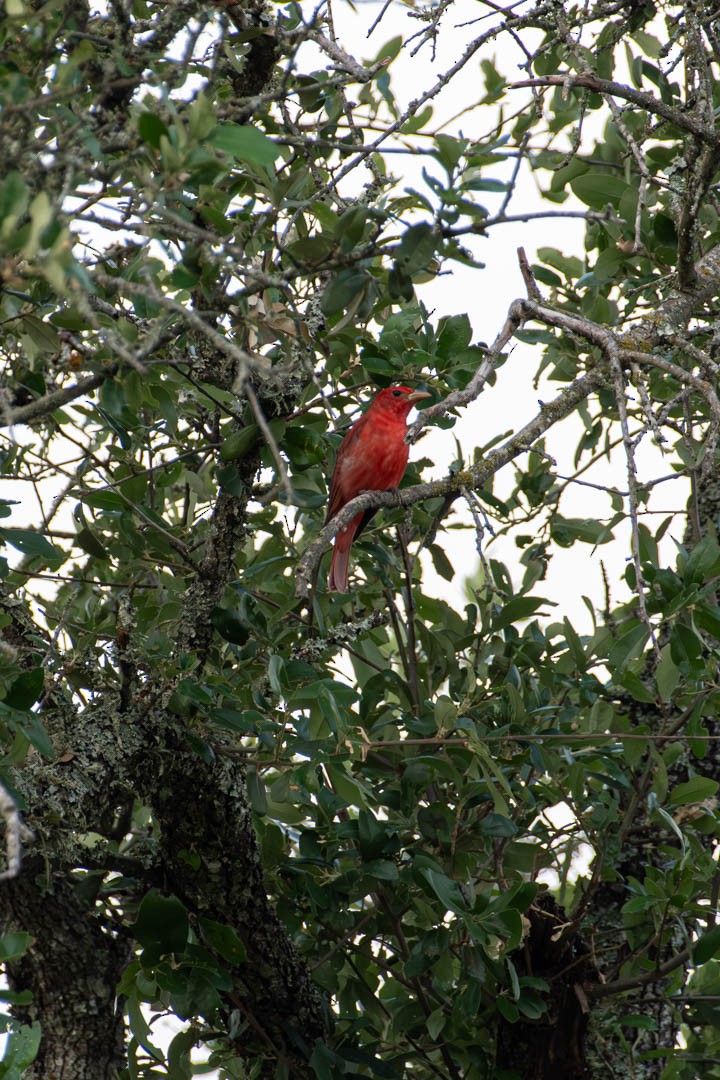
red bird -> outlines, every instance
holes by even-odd
[[[364,491],[381,491],[397,488],[404,474],[408,462],[409,447],[405,442],[407,416],[415,403],[431,395],[403,386],[393,386],[379,391],[364,414],[352,427],[340,445],[332,477],[326,524],[354,497]],[[351,546],[377,511],[375,507],[361,512],[336,536],[328,580],[329,591],[347,592],[348,571]]]

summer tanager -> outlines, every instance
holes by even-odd
[[[380,491],[396,488],[403,477],[408,461],[409,447],[404,441],[407,428],[407,417],[414,404],[431,395],[403,386],[393,386],[383,390],[377,394],[364,414],[351,428],[340,445],[332,477],[326,522],[333,518],[352,498],[364,491]],[[377,507],[360,512],[336,535],[328,579],[329,591],[347,592],[349,560],[351,545],[375,514]]]

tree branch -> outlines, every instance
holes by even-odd
[[[649,92],[638,90],[623,84],[600,78],[593,74],[582,74],[569,72],[565,74],[523,80],[508,84],[509,89],[549,86],[559,86],[569,90],[575,87],[586,88],[601,94],[610,95],[629,101],[681,129],[689,132],[709,145],[715,147],[720,146],[720,135],[715,129],[682,108],[669,106]]]
[[[369,508],[407,506],[429,498],[461,494],[464,488],[479,489],[493,475],[518,455],[531,449],[534,442],[547,430],[574,410],[579,403],[607,380],[601,372],[595,371],[579,378],[567,387],[552,401],[543,405],[538,414],[515,435],[498,448],[489,452],[484,461],[468,469],[441,480],[416,485],[392,492],[385,491],[365,492],[354,498],[324,526],[299,559],[296,574],[296,595],[303,598],[309,595],[313,574],[329,542],[358,513]]]
[[[96,389],[117,372],[118,364],[112,364],[103,373],[91,376],[72,385],[52,392],[26,405],[11,409],[5,409],[0,416],[0,425],[11,427],[18,424],[24,424],[45,417],[59,408]]]

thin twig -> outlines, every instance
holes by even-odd
[[[638,487],[633,442],[630,434],[623,372],[617,354],[610,355],[610,362],[614,375],[615,395],[623,438],[627,464],[628,490],[628,502],[631,525],[631,546],[636,579],[635,586],[640,616],[648,630],[656,658],[659,662],[661,654],[655,631],[648,614],[645,596],[646,586],[643,573],[640,549],[638,507]]]
[[[249,403],[256,422],[275,460],[280,478],[288,503],[292,503],[293,499],[292,487],[283,458],[271,429],[264,415],[256,394],[250,381],[246,380],[242,385],[241,392],[245,394]]]
[[[413,594],[412,573],[412,561],[409,554],[407,539],[402,525],[398,530],[398,535],[405,573],[406,583],[405,597],[408,670],[408,681],[411,691],[415,712],[419,717],[421,710],[421,698],[418,674],[418,665],[417,644],[415,626],[415,610]]]

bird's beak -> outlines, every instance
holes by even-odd
[[[417,390],[410,393],[407,397],[407,401],[413,404],[421,400],[426,399],[431,397],[430,393],[423,391]]]

